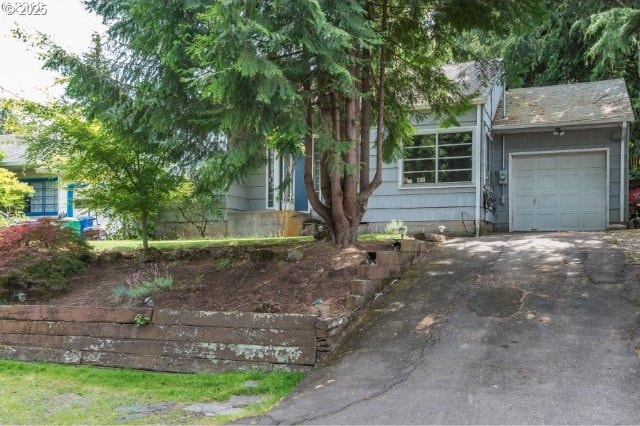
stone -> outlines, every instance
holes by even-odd
[[[190,405],[184,408],[185,411],[197,414],[201,414],[207,416],[213,416],[235,414],[239,414],[249,405],[263,401],[266,396],[254,395],[251,396],[232,396],[229,400],[224,402],[196,403]]]
[[[430,233],[416,233],[413,237],[417,240],[423,241],[440,242],[444,242],[446,241],[446,237],[445,235]]]
[[[131,406],[120,406],[115,408],[115,412],[125,413],[125,415],[116,419],[120,422],[126,422],[144,417],[150,414],[170,410],[176,406],[176,402],[164,402],[162,403],[158,403],[146,405],[142,404],[135,404]]]
[[[298,262],[302,260],[304,257],[304,255],[300,250],[292,249],[287,252],[287,254],[286,261],[291,262]]]
[[[623,230],[627,229],[627,225],[623,224],[611,224],[607,226],[606,230]]]
[[[282,310],[279,304],[273,302],[267,301],[269,302],[263,302],[259,304],[255,307],[254,312],[259,313],[278,313],[282,312]]]
[[[319,240],[318,241],[327,239],[329,235],[327,231],[325,230],[318,230],[313,235],[315,240]]]
[[[243,387],[246,388],[257,388],[260,384],[260,382],[255,380],[248,380],[243,383]]]

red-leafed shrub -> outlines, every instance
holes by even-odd
[[[41,219],[37,221],[0,228],[0,298],[5,299],[17,290],[26,290],[29,295],[54,292],[66,289],[66,276],[71,273],[83,270],[91,257],[91,247],[72,229],[63,227],[49,219]]]

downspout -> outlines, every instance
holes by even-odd
[[[625,120],[622,124],[622,127],[620,141],[620,159],[621,157],[620,167],[620,223],[625,223],[625,212],[627,183],[626,162],[626,157],[628,133],[628,124]]]
[[[505,136],[504,132],[501,136],[502,144],[502,165],[501,170],[505,170],[505,156],[506,152],[505,143]],[[505,184],[501,183],[501,203],[503,206],[506,202],[505,191]]]
[[[480,208],[481,196],[481,174],[480,174],[482,166],[481,144],[482,132],[482,104],[477,104],[477,125],[475,143],[476,143],[474,155],[476,159],[475,163],[475,186],[476,190],[475,205],[475,236],[480,237],[480,226],[481,212]]]

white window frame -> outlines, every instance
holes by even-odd
[[[278,167],[278,156],[276,151],[271,149],[267,148],[266,153],[267,157],[267,161],[265,167],[265,208],[268,210],[277,210],[277,200],[275,192],[277,188],[277,184],[280,180],[280,167]],[[273,164],[274,174],[273,178],[274,182],[273,206],[269,206],[270,187],[269,186],[269,159],[272,152],[273,152]]]
[[[295,159],[291,155],[289,165],[290,165],[291,181],[288,191],[289,191],[290,200],[284,200],[278,199],[277,193],[279,192],[279,188],[282,183],[282,175],[281,170],[283,167],[283,158],[276,150],[267,148],[266,152],[267,158],[267,162],[265,166],[265,208],[268,210],[282,210],[281,205],[287,203],[291,203],[295,204]],[[274,180],[273,206],[269,206],[269,195],[270,191],[269,184],[269,160],[270,152],[273,152]]]
[[[472,142],[471,146],[472,156],[471,154],[472,165],[471,169],[472,175],[471,181],[457,183],[453,182],[443,183],[430,183],[408,184],[404,184],[404,157],[398,161],[398,189],[404,190],[421,189],[454,188],[464,188],[475,187],[476,183],[475,172],[477,165],[477,161],[475,152],[477,144],[477,128],[474,126],[461,126],[442,129],[418,129],[413,136],[459,133],[470,133]],[[403,147],[403,155],[404,153],[404,145]],[[436,150],[438,145],[436,143]]]

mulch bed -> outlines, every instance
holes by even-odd
[[[59,296],[41,300],[28,300],[29,303],[44,303],[63,306],[99,306],[106,307],[131,306],[132,302],[119,300],[113,293],[114,287],[122,284],[136,272],[158,266],[166,266],[174,280],[173,289],[153,295],[154,307],[172,309],[259,312],[315,313],[313,302],[320,299],[330,306],[332,314],[338,314],[345,311],[344,301],[350,289],[350,280],[356,276],[357,267],[365,261],[367,251],[388,248],[389,242],[365,242],[348,249],[340,250],[325,242],[297,243],[255,247],[224,247],[188,250],[154,250],[147,262],[142,262],[138,252],[104,252],[81,274],[69,278],[69,291]],[[288,250],[302,251],[303,257],[300,261],[286,261]]]

